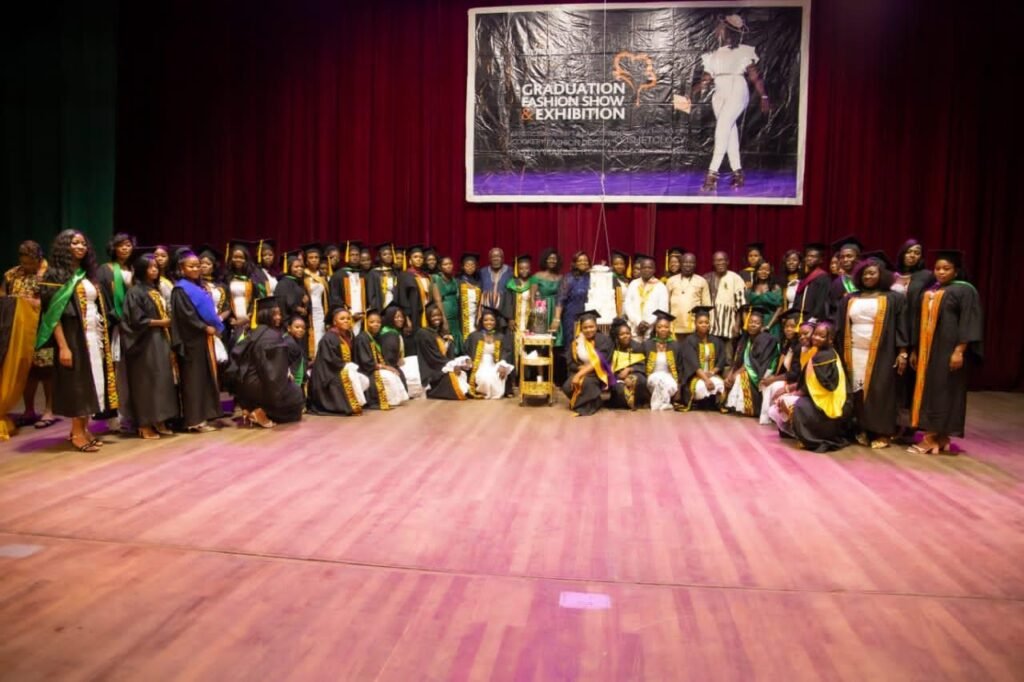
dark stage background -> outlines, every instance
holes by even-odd
[[[462,0],[423,2],[376,1],[349,8],[338,2],[182,2],[122,3],[117,7],[116,174],[114,224],[150,240],[223,243],[230,236],[276,237],[291,245],[311,239],[428,242],[451,254],[502,245],[508,254],[556,246],[566,255],[578,248],[592,251],[600,214],[599,205],[470,205],[463,200],[467,9],[496,3]],[[976,385],[1001,389],[1024,388],[1021,342],[1024,318],[1014,310],[1020,254],[1024,251],[1020,203],[1012,197],[1022,176],[1018,112],[1006,100],[1019,78],[1010,27],[1019,25],[1021,11],[989,5],[981,12],[948,0],[821,0],[813,3],[805,203],[802,207],[658,205],[608,205],[607,223],[614,247],[655,253],[678,243],[696,251],[702,271],[709,269],[711,251],[723,247],[740,259],[744,243],[756,237],[768,242],[773,261],[788,247],[856,232],[868,246],[893,252],[906,235],[920,236],[930,248],[946,245],[963,247],[987,310],[987,362]],[[34,157],[22,145],[5,167],[5,192]],[[5,91],[6,117],[28,121],[34,113]],[[32,223],[32,232],[48,242],[67,216]],[[4,207],[15,234],[25,232],[17,211]],[[61,21],[40,12],[35,21]]]

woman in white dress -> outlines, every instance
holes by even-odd
[[[309,327],[310,359],[314,362],[318,345],[324,334],[326,327],[325,322],[328,310],[328,279],[321,274],[320,267],[323,256],[323,247],[318,243],[310,243],[302,246],[305,256],[306,268],[304,278],[304,283],[309,299]]]
[[[679,356],[677,344],[672,329],[672,323],[676,317],[658,309],[654,314],[655,320],[652,337],[645,342],[644,347],[647,358],[646,370],[647,380],[647,388],[650,394],[651,411],[671,410],[679,391]]]
[[[719,177],[719,169],[725,156],[728,155],[732,175],[730,186],[734,189],[740,189],[745,183],[740,156],[738,121],[748,106],[750,97],[748,81],[753,84],[760,98],[760,107],[763,113],[770,112],[770,104],[763,80],[756,66],[759,58],[753,46],[741,44],[748,29],[742,17],[734,13],[722,18],[716,30],[720,47],[715,51],[701,55],[703,74],[691,90],[689,98],[678,95],[674,97],[674,108],[689,113],[692,101],[713,84],[712,107],[717,119],[713,154],[705,180],[701,188],[702,193],[716,191]]]
[[[500,312],[491,307],[484,307],[481,314],[480,324],[481,328],[470,335],[467,341],[467,354],[473,363],[469,378],[469,392],[471,396],[484,399],[500,399],[509,394],[512,384],[508,379],[514,372],[514,342],[498,328],[499,322],[505,321]]]

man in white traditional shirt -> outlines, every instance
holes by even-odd
[[[655,311],[668,309],[669,300],[667,287],[655,275],[655,262],[652,257],[644,254],[636,254],[634,258],[634,266],[639,276],[629,283],[624,304],[624,315],[635,338],[642,341],[648,338],[652,330],[655,319]]]
[[[743,278],[737,273],[729,270],[729,257],[723,250],[713,254],[713,271],[704,276],[708,285],[711,303],[714,309],[712,314],[710,335],[718,337],[725,347],[727,362],[731,362],[736,340],[740,335],[740,309],[745,303],[746,286]]]

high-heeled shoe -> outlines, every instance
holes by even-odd
[[[138,429],[138,434],[141,439],[152,440],[160,439],[160,435],[152,429],[148,434],[144,429]]]
[[[261,407],[251,412],[243,411],[243,425],[251,428],[255,427],[268,428],[274,428],[277,424],[269,419]]]
[[[730,182],[730,187],[735,190],[741,189],[745,184],[745,176],[743,170],[737,170],[732,173],[732,176]]]
[[[719,173],[716,171],[711,171],[709,170],[699,191],[706,193],[716,191],[719,178]]]

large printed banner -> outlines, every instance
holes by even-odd
[[[467,200],[477,202],[528,201],[578,202],[583,201],[798,204],[802,202],[810,0],[782,0],[774,2],[748,2],[738,6],[678,3],[536,6],[475,9],[469,12],[469,71],[467,83]]]

